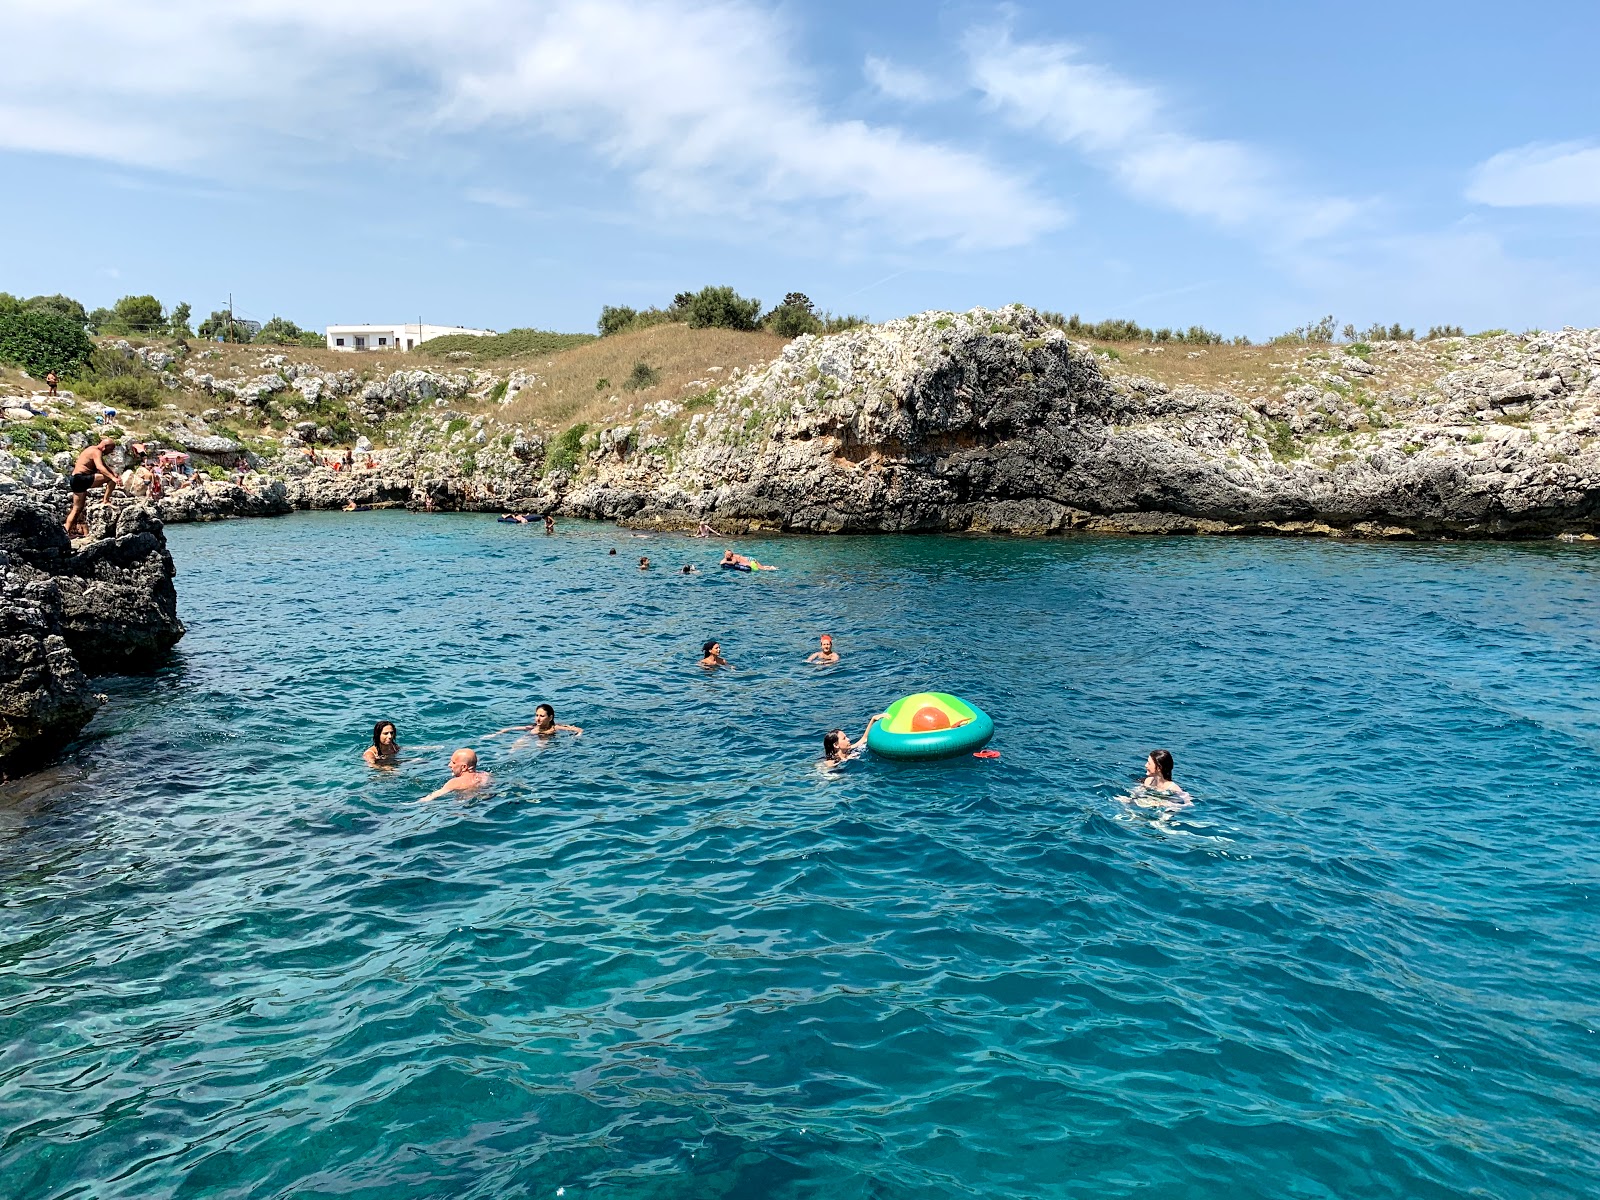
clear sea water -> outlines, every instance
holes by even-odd
[[[155,678],[107,681],[113,702],[61,767],[0,790],[0,1193],[7,1197],[956,1197],[1592,1197],[1600,1185],[1600,557],[1583,547],[1206,540],[770,539],[736,543],[781,571],[743,576],[709,569],[724,544],[565,523],[557,537],[483,517],[331,514],[169,529],[189,636]],[[856,762],[831,779],[816,769],[821,734],[929,686],[965,695],[996,718],[998,761]],[[1170,747],[1195,805],[1167,821],[1121,801],[1151,747]],[[456,745],[477,746],[496,781],[486,794],[420,805]],[[543,701],[586,732],[541,746],[486,736]],[[358,757],[377,718],[397,721],[406,753],[394,772],[371,772]],[[737,670],[708,674],[694,666],[703,639],[717,637]],[[822,631],[836,635],[844,661],[824,670],[802,662]]]

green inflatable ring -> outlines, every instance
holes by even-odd
[[[937,759],[970,753],[981,749],[994,735],[993,721],[986,713],[958,697],[946,693],[923,692],[903,697],[890,705],[881,719],[874,723],[867,736],[867,747],[874,753],[887,758],[907,760]]]

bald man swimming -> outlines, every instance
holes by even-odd
[[[491,778],[489,772],[477,770],[477,757],[474,750],[462,747],[453,753],[448,764],[453,777],[434,792],[422,798],[419,803],[430,801],[450,793],[462,793],[487,785]]]

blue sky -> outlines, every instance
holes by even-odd
[[[434,0],[110,3],[105,0],[0,0],[11,69],[0,110],[0,291],[72,293],[91,306],[142,291],[207,312],[233,295],[238,312],[304,323],[411,320],[590,330],[602,303],[651,304],[711,282],[772,302],[803,289],[822,307],[884,319],[930,308],[1010,303],[1264,337],[1331,312],[1341,321],[1521,328],[1600,324],[1600,4],[1345,3],[1336,7],[1262,4],[689,3],[684,0]]]

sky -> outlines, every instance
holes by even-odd
[[[1600,325],[1600,5],[1348,1],[1336,7],[1283,4],[881,3],[648,0],[228,0],[0,0],[9,75],[0,102],[0,291],[73,294],[91,308],[141,292],[252,317],[286,316],[302,325],[416,320],[478,327],[592,330],[602,304],[665,305],[676,292],[722,283],[772,305],[798,289],[824,309],[882,320],[930,309],[1007,303],[1264,338],[1332,313],[1338,322],[1523,329]]]

